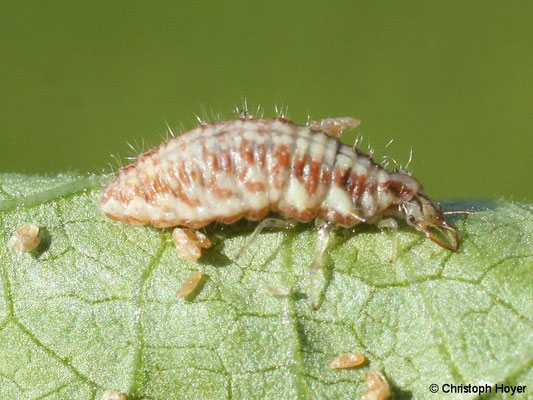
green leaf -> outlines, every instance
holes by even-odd
[[[319,310],[310,309],[309,268],[317,234],[312,226],[300,226],[294,230],[264,232],[237,263],[234,258],[254,225],[245,221],[232,226],[211,226],[206,232],[215,244],[198,263],[178,259],[169,231],[116,223],[100,215],[97,202],[101,179],[68,174],[54,177],[0,175],[0,399],[99,399],[105,389],[113,388],[128,393],[128,399],[262,399],[359,398],[367,387],[363,377],[371,368],[383,371],[392,385],[396,399],[425,399],[445,397],[441,392],[433,396],[427,388],[433,383],[474,384],[480,382],[529,385],[525,395],[532,397],[533,367],[533,206],[501,201],[447,203],[447,209],[475,209],[475,213],[451,218],[464,242],[458,255],[442,249],[407,226],[396,233],[369,227],[337,230],[326,255],[321,279],[323,304]],[[5,246],[15,229],[30,222],[39,225],[44,239],[37,251],[20,255]],[[178,299],[175,293],[191,272],[199,270],[208,275],[203,288],[194,299]],[[353,351],[363,353],[370,363],[355,370],[331,370],[328,363],[339,354]],[[267,286],[293,289],[289,297],[277,297],[260,290]]]

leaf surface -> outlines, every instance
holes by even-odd
[[[178,259],[169,231],[116,223],[100,215],[97,201],[101,186],[100,178],[66,174],[49,178],[7,174],[0,176],[0,399],[99,399],[105,389],[113,388],[128,393],[128,399],[269,399],[360,398],[367,387],[363,377],[369,369],[379,369],[387,376],[397,399],[439,399],[443,393],[431,394],[427,388],[433,383],[475,384],[480,382],[530,385],[533,380],[533,207],[504,201],[479,201],[447,203],[447,209],[475,209],[474,214],[451,218],[464,242],[458,255],[443,250],[410,228],[402,228],[397,233],[366,227],[336,231],[324,261],[320,284],[323,303],[318,311],[310,308],[309,268],[317,235],[314,227],[301,225],[290,231],[264,231],[238,262],[234,259],[254,224],[241,222],[233,226],[211,226],[205,231],[215,244],[198,263]],[[42,243],[36,252],[19,255],[5,246],[13,231],[30,222],[41,227]],[[191,272],[200,270],[208,277],[202,289],[193,300],[179,299],[175,294]],[[360,352],[370,360],[365,367],[352,370],[331,370],[330,361],[344,352]],[[264,287],[291,289],[291,296],[272,296]],[[468,398],[472,395],[448,394],[446,398]],[[493,394],[489,399],[504,398]]]

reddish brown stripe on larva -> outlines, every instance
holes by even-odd
[[[101,210],[111,218],[137,225],[151,224],[158,227],[179,226],[199,228],[213,221],[232,223],[242,217],[252,220],[263,219],[269,211],[274,211],[285,217],[301,221],[309,221],[317,216],[344,226],[353,226],[364,220],[369,221],[399,201],[409,200],[421,187],[416,180],[404,174],[390,173],[372,161],[368,156],[309,126],[300,126],[282,118],[262,119],[243,119],[202,126],[165,142],[159,147],[140,155],[135,163],[120,170],[117,178],[108,184],[100,200]]]

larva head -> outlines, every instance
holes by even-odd
[[[448,224],[444,218],[443,213],[439,205],[422,193],[419,192],[413,196],[411,200],[405,202],[400,205],[400,211],[403,215],[407,223],[423,233],[431,240],[440,246],[450,251],[457,252],[460,244],[460,239],[456,231],[452,226]],[[452,235],[455,242],[455,246],[446,243],[440,239],[433,233],[431,229],[435,229],[442,233],[442,229],[449,231]]]

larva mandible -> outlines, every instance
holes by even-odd
[[[192,232],[214,221],[229,225],[243,218],[254,221],[262,221],[254,232],[254,237],[265,227],[292,227],[295,221],[308,222],[316,218],[323,221],[318,228],[318,241],[313,270],[318,268],[321,256],[327,245],[331,230],[336,227],[352,227],[361,223],[391,226],[392,217],[401,218],[441,247],[457,252],[460,241],[455,229],[446,222],[439,205],[424,194],[421,184],[408,174],[396,171],[389,172],[360,150],[342,143],[337,139],[343,131],[357,127],[360,121],[349,117],[313,121],[306,125],[298,125],[285,118],[254,118],[244,112],[239,119],[208,124],[202,123],[199,127],[166,141],[158,147],[141,154],[133,164],[120,169],[118,176],[106,186],[100,198],[100,208],[109,218],[135,225],[152,225],[156,227],[177,227],[174,236],[182,240],[190,237],[189,250],[181,252],[181,257],[196,260],[201,254],[201,248],[209,248],[210,241],[202,235],[203,240]],[[432,228],[450,231],[455,241],[454,247],[435,236]],[[285,219],[265,218],[272,211]]]

